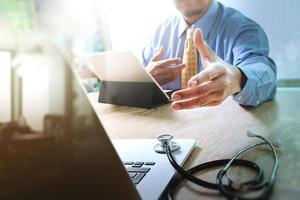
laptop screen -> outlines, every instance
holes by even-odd
[[[8,99],[7,104],[0,104],[0,108],[7,113],[0,113],[0,199],[93,199],[98,196],[120,198],[126,194],[122,190],[133,193],[133,188],[126,188],[131,182],[102,126],[88,100],[86,92],[97,92],[97,81],[93,76],[84,66],[70,68],[64,58],[53,48],[43,47],[42,51],[35,52],[20,56],[14,60],[16,67],[7,66],[9,79],[2,88],[11,88],[1,98]]]

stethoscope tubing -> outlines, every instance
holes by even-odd
[[[170,163],[174,168],[178,172],[172,179],[167,189],[167,199],[173,199],[172,193],[172,189],[180,182],[185,179],[189,180],[195,184],[209,189],[218,190],[225,196],[230,199],[250,200],[255,199],[265,199],[268,197],[272,190],[274,183],[278,166],[278,160],[276,151],[273,145],[270,140],[261,136],[257,135],[248,135],[251,137],[256,137],[264,141],[263,142],[252,144],[245,147],[235,154],[231,159],[227,159],[215,160],[200,164],[190,169],[186,170],[181,167],[176,161],[172,154],[170,148],[167,143],[163,145]],[[257,146],[261,146],[262,145],[269,145],[271,148],[273,154],[274,164],[271,175],[269,179],[266,183],[262,183],[264,178],[264,174],[262,169],[255,163],[251,161],[242,159],[236,159],[241,155]],[[229,184],[224,186],[223,182],[223,178],[226,174],[227,170],[232,166],[241,166],[246,167],[252,170],[257,174],[252,180],[240,184],[243,188],[239,188],[237,189],[231,186],[232,182],[228,177]],[[216,179],[216,183],[209,182],[193,176],[194,173],[213,168],[223,166],[225,166],[219,172]],[[247,186],[248,191],[253,191],[263,189],[263,191],[261,195],[254,198],[244,197],[236,193]]]
[[[219,172],[216,181],[219,187],[219,190],[222,194],[230,199],[249,200],[260,200],[258,199],[264,200],[268,198],[272,191],[276,176],[276,174],[278,167],[278,158],[277,153],[274,146],[270,140],[262,136],[253,134],[249,137],[256,137],[264,141],[264,142],[256,144],[253,144],[250,148],[251,144],[243,149],[234,155],[230,162],[220,171]],[[251,197],[245,197],[239,194],[235,194],[233,193],[224,186],[222,182],[223,178],[227,171],[230,167],[230,163],[231,162],[239,156],[246,152],[247,151],[255,147],[261,145],[265,145],[269,145],[272,151],[273,155],[273,160],[274,164],[271,175],[268,181],[262,184],[258,184],[261,182],[258,182],[254,184],[250,181],[250,182],[243,183],[239,186],[246,186],[248,190],[248,191],[261,190],[262,190],[261,194],[259,196]]]

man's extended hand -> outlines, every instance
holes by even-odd
[[[163,85],[170,82],[175,80],[181,73],[181,71],[184,67],[184,64],[181,64],[181,62],[180,58],[175,58],[163,60],[160,60],[164,53],[163,48],[161,48],[157,54],[153,57],[147,66],[146,69],[154,78],[160,85]]]
[[[240,91],[242,86],[242,75],[240,70],[236,67],[227,63],[217,56],[208,46],[203,38],[202,33],[200,29],[196,29],[194,35],[194,40],[195,44],[201,55],[202,64],[205,69],[190,79],[188,85],[190,87],[173,93],[172,98],[174,101],[172,104],[172,108],[175,110],[183,109],[187,109],[204,106],[212,106],[217,105],[223,102],[227,97]]]

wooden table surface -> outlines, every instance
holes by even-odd
[[[278,174],[274,190],[272,195],[272,199],[300,199],[300,162],[299,158],[300,148],[300,88],[288,88],[284,89],[279,89],[276,98],[272,101],[263,104],[255,108],[251,107],[242,107],[229,98],[219,106],[215,107],[199,108],[190,110],[172,111],[169,104],[153,109],[143,109],[97,103],[98,93],[90,93],[89,97],[108,134],[112,139],[129,138],[156,138],[157,135],[164,133],[169,133],[173,135],[177,138],[194,138],[197,142],[197,146],[183,167],[189,168],[197,164],[216,159],[229,158],[242,147],[255,141],[256,140],[246,136],[247,130],[251,130],[256,133],[267,136],[281,144],[279,155],[279,167]],[[178,187],[175,195],[176,199],[224,199],[216,191],[208,190],[190,183],[185,182]],[[243,157],[259,163],[269,173],[273,164],[270,152],[264,148],[260,148],[251,152]],[[232,173],[240,177],[248,177],[252,174],[244,169],[242,170],[232,170]],[[215,182],[215,172],[202,174],[199,177]]]

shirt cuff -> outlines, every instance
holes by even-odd
[[[256,77],[251,69],[246,68],[240,69],[242,68],[238,67],[244,74],[247,78],[247,80],[244,86],[240,92],[231,96],[234,98],[232,99],[238,102],[239,104],[248,105],[254,105],[253,102],[250,102],[250,97],[255,89],[256,85],[255,77]]]

